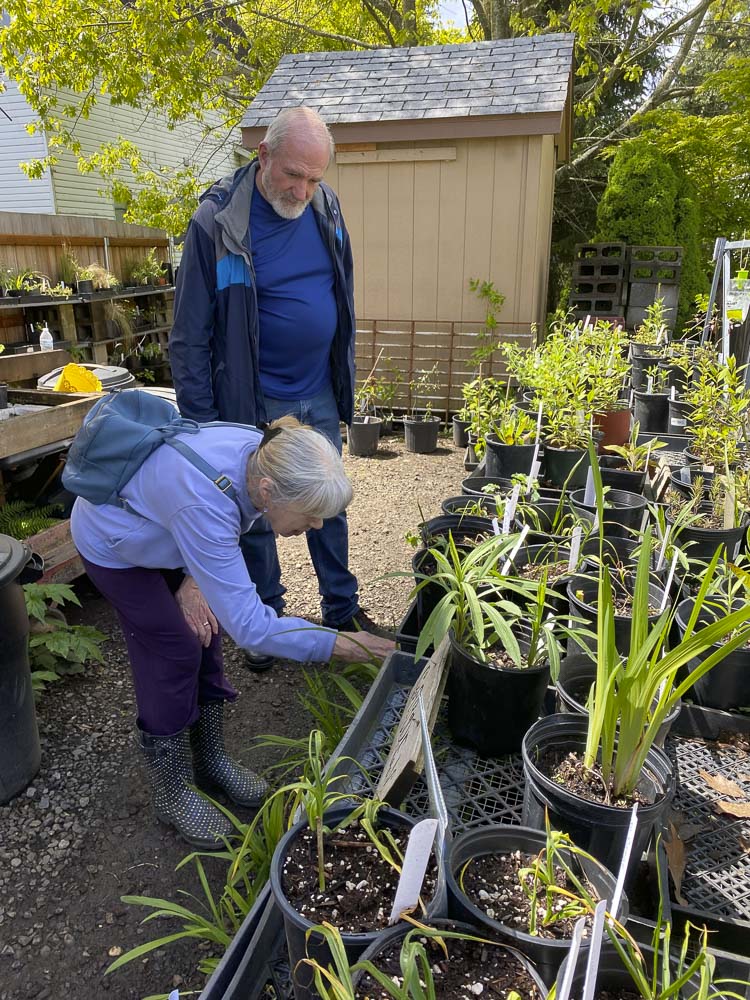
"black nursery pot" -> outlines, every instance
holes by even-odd
[[[296,1000],[312,1000],[318,996],[314,988],[314,972],[309,966],[297,964],[306,957],[315,958],[325,967],[333,961],[329,948],[322,937],[314,932],[306,942],[306,933],[314,924],[298,912],[288,900],[283,889],[282,869],[293,843],[307,826],[306,818],[294,825],[277,844],[271,864],[270,881],[272,895],[282,914],[295,996]],[[342,940],[350,963],[354,962],[368,949],[383,931],[379,929],[370,932],[342,934]],[[391,829],[409,829],[414,826],[416,821],[403,813],[384,807],[379,814],[379,823]],[[327,811],[324,818],[327,826],[335,826],[351,812],[351,806],[340,806]]]
[[[368,418],[355,416],[348,428],[347,436],[349,453],[354,456],[363,457],[372,457],[377,451],[380,437],[382,420],[373,416]]]
[[[717,549],[726,546],[727,555],[729,559],[736,558],[739,553],[745,550],[748,522],[737,527],[729,529],[719,528],[702,528],[691,525],[684,526],[680,531],[680,543],[686,550],[687,555],[690,560],[710,561]]]
[[[516,572],[520,575],[524,567],[536,563],[553,563],[570,560],[570,546],[566,543],[549,542],[543,544],[524,546],[513,559],[513,566]],[[573,574],[567,573],[553,580],[548,580],[547,602],[556,614],[563,615],[569,613],[569,601],[567,597],[567,587]],[[561,596],[553,598],[549,593],[550,588]]]
[[[413,453],[426,454],[436,451],[440,425],[439,417],[434,416],[424,419],[416,420],[409,418],[404,418],[405,439],[406,450]]]
[[[599,468],[603,486],[608,486],[612,489],[621,490],[631,493],[640,494],[645,484],[646,471],[634,472],[624,469],[625,461],[618,456],[605,456],[599,457]]]
[[[686,430],[690,423],[690,416],[694,407],[685,401],[677,399],[668,399],[668,433],[671,435],[681,435],[686,433]]]
[[[596,603],[598,596],[598,578],[577,576],[569,583],[567,590],[572,613],[592,625],[595,631],[598,617],[598,609]],[[631,616],[614,614],[615,645],[620,655],[626,655],[630,652]],[[649,598],[653,605],[660,607],[665,590],[652,581],[649,585]],[[659,613],[654,613],[647,618],[651,624],[658,619]],[[617,581],[613,579],[613,592],[616,596],[619,587]]]
[[[641,495],[617,489],[611,489],[605,497],[604,520],[603,528],[605,536],[628,537],[632,531],[639,529],[647,506],[646,501]],[[570,501],[575,510],[579,511],[593,523],[596,513],[596,504],[588,504],[584,502],[585,490],[576,490],[570,494]]]
[[[360,956],[360,961],[371,961],[377,968],[380,956],[394,944],[403,940],[410,931],[414,929],[412,925],[402,921],[393,927],[389,928],[381,933],[373,944]],[[445,931],[451,931],[476,937],[489,937],[484,931],[478,933],[475,924],[449,919],[432,919],[427,922],[428,927]],[[531,961],[520,951],[498,941],[498,946],[511,953],[521,967],[530,975],[543,998],[547,996],[547,986]],[[361,983],[364,973],[358,972],[353,975],[354,986]],[[447,938],[446,943],[450,950],[451,941]],[[441,952],[439,957],[442,962],[445,955]]]
[[[488,434],[485,440],[486,446],[486,468],[488,476],[509,478],[518,473],[528,474],[531,466],[535,449],[535,444],[515,445],[509,445],[500,442],[494,434]]]
[[[462,419],[456,416],[452,417],[453,442],[456,447],[466,448],[469,444],[468,431],[471,421]]]
[[[525,854],[537,855],[546,846],[546,833],[527,826],[494,825],[464,832],[450,844],[446,861],[446,877],[450,915],[473,924],[516,947],[531,959],[546,985],[551,986],[563,961],[569,952],[570,939],[547,938],[530,934],[492,918],[461,889],[459,882],[462,870],[470,860],[489,855],[506,854],[519,850]],[[616,881],[613,874],[601,865],[588,859],[562,852],[568,864],[579,874],[583,874],[600,898],[612,899]],[[617,916],[621,923],[625,923],[628,915],[628,898],[623,894]],[[581,943],[582,955],[587,954],[589,942],[585,937]]]
[[[554,501],[542,501],[532,504],[526,504],[516,512],[516,530],[521,531],[526,524],[531,528],[527,536],[528,540],[533,543],[542,544],[550,540],[569,542],[569,535],[555,534],[551,532],[555,516],[559,503]],[[564,507],[563,516],[567,513]]]
[[[696,701],[700,706],[726,711],[735,711],[750,705],[750,648],[741,647],[731,652],[693,685],[692,692]],[[694,605],[694,599],[690,598],[678,604],[675,618],[681,636],[684,636],[689,618]],[[701,628],[717,620],[721,613],[717,609],[704,606],[699,613],[696,628]],[[720,647],[715,645],[689,664],[688,669],[693,669]],[[732,610],[739,610],[743,605],[743,601],[733,601]]]
[[[522,746],[525,783],[522,821],[524,825],[544,830],[546,810],[552,827],[568,833],[577,846],[591,854],[611,871],[618,871],[630,821],[631,809],[612,806],[584,799],[572,793],[548,776],[544,763],[548,758],[560,759],[571,752],[582,757],[586,741],[587,719],[574,715],[550,715],[536,722],[526,734]],[[671,762],[662,749],[651,747],[639,778],[638,791],[640,798],[636,831],[626,883],[634,876],[640,857],[647,848],[655,829],[660,828],[674,792],[674,774]]]
[[[448,678],[448,726],[456,742],[472,747],[482,756],[489,757],[518,752],[525,732],[539,716],[549,680],[549,665],[524,669],[493,667],[474,659],[457,643],[451,633],[451,666]],[[522,651],[529,647],[518,636]]]
[[[569,449],[557,448],[545,443],[544,451],[545,473],[548,482],[559,489],[563,489],[567,483],[568,490],[585,486],[590,463],[588,451],[581,449]]]
[[[443,500],[441,504],[441,509],[444,514],[458,516],[462,519],[467,516],[475,516],[485,519],[490,520],[497,515],[497,506],[494,498],[489,496],[473,496],[464,495],[452,497]],[[469,506],[475,507],[479,505],[484,513],[480,515],[467,515],[463,514],[463,510]]]
[[[653,393],[635,390],[634,395],[634,420],[640,423],[641,432],[667,433],[668,425],[668,411],[669,395],[665,393]]]
[[[430,539],[438,539],[442,537],[447,537],[450,532],[453,536],[454,540],[458,543],[482,533],[487,534],[492,532],[492,527],[485,518],[470,515],[448,514],[442,514],[419,524],[419,528],[421,537],[427,546],[431,544]]]

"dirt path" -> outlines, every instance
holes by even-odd
[[[107,977],[103,975],[114,954],[179,928],[170,921],[140,922],[148,911],[120,902],[125,893],[178,900],[177,889],[201,893],[191,869],[174,870],[189,848],[153,818],[134,734],[134,705],[124,647],[110,608],[84,584],[79,591],[85,607],[75,620],[97,626],[109,636],[103,665],[51,688],[37,707],[43,748],[42,770],[26,793],[0,809],[0,1000],[64,997],[91,1000],[107,995],[123,1000],[136,1000],[174,988],[199,990],[205,980],[195,972],[199,952],[193,942],[183,942],[151,953]],[[379,623],[393,627],[405,614],[410,580],[381,577],[389,571],[409,570],[412,551],[403,538],[424,517],[438,515],[440,499],[460,492],[463,455],[444,439],[433,456],[405,455],[401,438],[388,438],[375,459],[345,459],[355,487],[355,500],[350,510],[350,564],[360,580],[362,603]],[[269,674],[253,675],[244,670],[237,649],[226,639],[227,673],[241,695],[230,711],[228,742],[257,769],[272,762],[270,751],[250,751],[253,738],[266,731],[292,736],[306,735],[311,723],[295,696],[300,689],[300,669],[294,664],[278,664]],[[317,586],[303,538],[283,540],[280,549],[289,613],[316,618],[319,614]],[[209,878],[215,888],[223,884],[223,864],[208,861]],[[252,813],[236,810],[247,821]]]

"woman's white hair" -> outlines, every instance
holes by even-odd
[[[294,506],[297,511],[310,517],[326,519],[337,515],[349,505],[353,496],[352,486],[345,472],[341,457],[332,442],[323,434],[312,427],[302,424],[291,416],[285,416],[271,423],[264,436],[266,441],[250,456],[247,468],[248,485],[252,490],[254,482],[265,477],[272,485],[269,499],[277,504]]]
[[[335,144],[330,130],[319,114],[312,109],[304,106],[282,109],[267,129],[263,141],[272,157],[282,146],[291,133],[303,134],[307,139],[318,140],[323,144],[327,143],[329,147],[329,162],[335,155]]]

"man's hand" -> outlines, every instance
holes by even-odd
[[[334,646],[333,657],[350,662],[360,662],[369,658],[381,660],[395,649],[395,641],[363,631],[358,632],[339,632]]]
[[[212,640],[213,636],[219,632],[219,624],[193,578],[188,575],[175,594],[175,598],[191,630],[204,647],[208,647]]]

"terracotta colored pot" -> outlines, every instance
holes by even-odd
[[[595,428],[602,432],[603,436],[598,445],[599,454],[604,454],[604,447],[608,445],[624,445],[629,439],[630,435],[631,413],[629,408],[602,412],[594,415]]]

